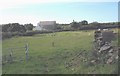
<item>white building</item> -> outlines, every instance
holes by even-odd
[[[56,21],[40,21],[37,25],[34,30],[55,30],[56,28]]]

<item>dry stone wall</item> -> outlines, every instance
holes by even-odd
[[[117,47],[113,46],[111,42],[115,37],[115,33],[114,35],[113,31],[108,30],[106,31],[102,30],[98,30],[96,31],[95,32],[94,37],[95,41],[94,39],[95,50],[97,54],[98,57],[97,58],[99,61],[101,58],[101,62],[108,64],[110,64],[115,63],[118,59],[118,52]],[[97,60],[93,60],[91,62],[95,61]]]

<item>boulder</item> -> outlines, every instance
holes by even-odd
[[[96,64],[97,61],[95,60],[91,60],[92,65],[93,64]]]
[[[117,60],[118,60],[118,55],[114,58]]]
[[[109,64],[110,64],[114,61],[110,58],[109,58],[106,63]]]
[[[108,50],[112,47],[111,46],[107,46],[105,45],[101,47],[99,51],[99,52],[106,51],[110,51]]]
[[[110,48],[109,53],[113,53],[113,51],[115,50],[111,49]]]

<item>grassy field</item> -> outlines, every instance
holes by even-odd
[[[76,55],[82,51],[84,52],[81,56],[86,59],[89,59],[88,52],[89,54],[92,50],[93,52],[93,47],[94,31],[74,31],[70,32],[56,32],[54,37],[52,33],[48,34],[39,34],[34,36],[24,37],[16,37],[9,39],[3,40],[2,46],[3,50],[2,52],[3,56],[8,55],[10,50],[6,49],[8,48],[15,47],[24,47],[27,41],[29,45],[29,60],[30,61],[26,62],[25,57],[25,49],[21,49],[13,50],[13,52],[14,60],[18,60],[12,63],[7,63],[4,65],[3,66],[3,74],[85,74],[96,73],[101,74],[112,73],[114,70],[116,66],[114,63],[114,65],[110,65],[106,64],[104,65],[100,64],[95,66],[88,66],[87,62],[82,61],[80,58],[76,58],[71,62],[70,60],[76,56]],[[70,67],[65,67],[68,65],[65,63],[69,63],[70,61],[73,65]],[[54,46],[52,46],[52,44],[54,41]]]

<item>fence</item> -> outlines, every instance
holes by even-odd
[[[28,49],[29,51],[28,43],[26,43],[25,46],[21,47],[13,47],[7,48],[3,48],[3,51],[8,51],[4,53],[3,52],[2,58],[2,62],[3,64],[10,63],[18,61],[22,61],[26,60],[27,63],[28,61]],[[19,54],[18,55],[18,53],[19,53]]]

